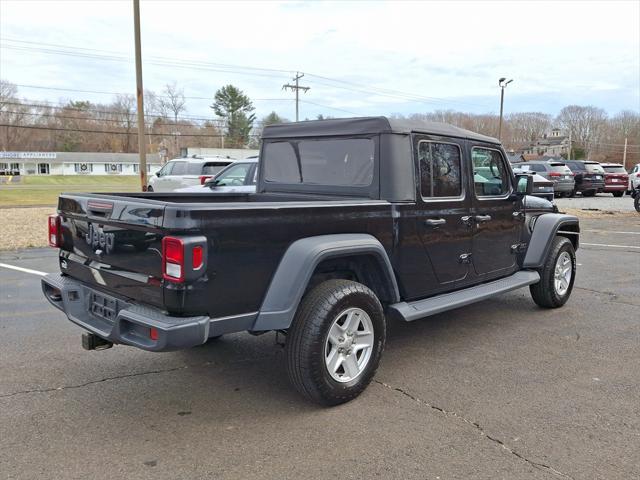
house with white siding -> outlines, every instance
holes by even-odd
[[[0,151],[0,175],[139,175],[139,155],[135,153],[70,152],[16,152]],[[148,174],[152,174],[159,170],[162,166],[159,154],[146,154]]]

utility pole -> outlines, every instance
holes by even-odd
[[[623,164],[622,162],[623,168],[627,169],[626,168],[627,148],[627,142],[628,140],[626,136],[625,138],[623,156]]]
[[[140,27],[140,9],[139,0],[133,0],[134,14],[135,59],[136,67],[136,85],[137,107],[138,129],[139,165],[140,180],[141,182],[141,188],[143,192],[147,192],[147,176],[146,149],[144,137],[145,129],[145,125],[143,101],[143,88],[142,75],[141,52]]]
[[[500,109],[499,127],[498,138],[501,142],[502,125],[503,121],[503,111],[504,95],[504,91],[507,85],[513,81],[513,78],[505,82],[506,78],[503,77],[499,79],[499,87],[501,88]]]
[[[283,85],[282,89],[285,90],[289,89],[295,91],[295,97],[296,113],[295,118],[297,123],[299,120],[299,90],[303,90],[305,93],[311,88],[309,87],[299,86],[299,80],[305,75],[302,73],[296,72],[296,76],[294,77],[295,85],[287,84]]]

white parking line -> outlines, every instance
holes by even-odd
[[[640,235],[640,232],[617,231],[602,230],[585,230],[585,232],[602,233],[609,234],[607,233],[623,234],[627,234]]]
[[[582,245],[591,246],[607,247],[614,248],[623,248],[640,249],[640,246],[617,245],[607,244],[601,244],[591,243],[580,242],[581,247]]]
[[[0,263],[0,267],[18,271],[31,274],[42,276],[47,275],[47,273],[45,272],[30,269],[16,266],[2,263]]]

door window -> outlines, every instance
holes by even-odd
[[[472,148],[472,161],[474,176],[474,181],[476,196],[480,197],[495,196],[504,196],[509,192],[510,176],[504,160],[499,151],[491,149],[478,147]]]
[[[187,172],[187,162],[177,161],[179,162],[173,162],[174,164],[172,171],[171,169],[170,175],[174,176],[181,175],[185,175]]]
[[[175,162],[170,162],[166,164],[157,172],[159,177],[172,174],[171,173]]]
[[[418,152],[421,182],[421,193],[423,198],[444,197],[460,197],[462,193],[461,164],[461,154],[459,146],[454,144],[441,143],[426,141],[420,141],[418,145]]]
[[[252,166],[252,163],[238,163],[225,171],[216,177],[217,186],[241,186],[246,184],[246,177]]]

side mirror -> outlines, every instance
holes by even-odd
[[[158,172],[155,172],[155,176],[158,177],[160,177],[161,176],[160,171],[156,171]]]
[[[533,191],[533,176],[528,174],[516,174],[516,192],[521,195],[531,195]]]

